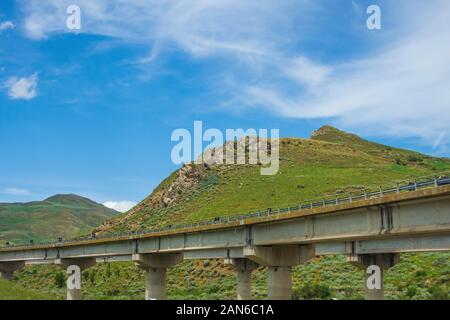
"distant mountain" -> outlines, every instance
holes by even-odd
[[[67,239],[79,235],[88,233],[95,227],[119,213],[89,199],[76,195],[68,194],[70,195],[56,195],[42,201],[37,201],[26,203],[0,203],[0,244],[8,241],[12,243],[27,242],[31,240],[38,241],[54,240],[60,237]]]

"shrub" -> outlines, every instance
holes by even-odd
[[[431,296],[431,299],[434,300],[448,300],[450,299],[448,291],[449,290],[444,287],[435,286],[428,288],[428,291]]]
[[[422,162],[423,160],[423,159],[419,157],[414,155],[411,155],[407,157],[408,161],[413,162]]]
[[[418,269],[415,273],[415,277],[417,278],[421,278],[426,277],[427,274],[426,271],[422,270],[423,269]]]
[[[301,298],[309,300],[320,299],[329,299],[331,296],[331,291],[330,287],[324,284],[312,283],[308,283],[300,289],[295,292],[294,293],[295,298]]]
[[[94,272],[90,272],[89,275],[89,279],[92,285],[96,284],[95,283],[95,274]]]
[[[406,296],[408,299],[412,299],[417,293],[417,287],[415,286],[409,286],[408,288],[407,286],[406,292]]]
[[[54,277],[55,283],[55,285],[59,288],[60,288],[64,287],[65,283],[65,276],[63,272],[62,271],[58,271],[60,272],[55,273]]]
[[[117,288],[115,287],[111,288],[110,288],[106,290],[106,295],[109,296],[117,296],[120,292],[121,291]]]

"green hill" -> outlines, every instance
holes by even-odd
[[[285,138],[280,140],[280,168],[278,174],[271,176],[260,176],[260,166],[254,165],[229,166],[219,165],[208,166],[200,165],[186,165],[172,174],[157,187],[150,196],[125,214],[121,214],[96,230],[98,232],[144,229],[152,226],[206,219],[227,215],[238,214],[260,209],[283,207],[318,197],[334,197],[338,193],[357,192],[364,188],[377,188],[381,185],[416,176],[429,175],[450,168],[450,160],[430,157],[419,153],[390,147],[368,141],[326,125],[314,132],[311,139]]]
[[[314,132],[311,139],[283,138],[280,142],[280,170],[276,176],[261,176],[259,165],[225,166],[185,165],[165,179],[147,198],[128,212],[117,216],[95,229],[97,233],[144,229],[159,225],[204,219],[256,210],[294,205],[301,201],[319,197],[333,197],[338,193],[357,192],[364,188],[373,188],[411,177],[435,174],[450,169],[450,159],[436,158],[414,152],[373,143],[331,127],[325,126]],[[450,279],[449,253],[402,254],[401,263],[388,271],[385,279],[387,299],[448,299]],[[293,284],[296,297],[308,299],[358,299],[363,297],[363,273],[346,262],[344,256],[327,256],[314,259],[305,265],[294,267]],[[186,261],[168,271],[168,299],[231,299],[235,297],[236,280],[232,269],[218,260]],[[144,273],[129,263],[105,263],[83,272],[83,291],[85,299],[142,299],[144,295]],[[29,287],[64,298],[65,290],[54,283],[55,274],[63,272],[56,267],[48,266],[26,267],[17,274],[17,281]],[[266,274],[262,266],[252,274],[254,298],[263,299],[266,294]]]
[[[86,198],[75,195],[56,195],[42,201],[38,201],[26,203],[0,203],[0,243],[8,241],[11,243],[28,242],[32,239],[36,242],[41,241],[54,240],[60,237],[66,238],[72,238],[78,235],[89,232],[96,226],[113,217],[117,212],[93,201]]]

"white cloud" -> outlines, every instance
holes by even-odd
[[[312,63],[307,57],[301,56],[290,61],[289,65],[285,66],[282,71],[286,76],[299,83],[310,87],[319,85],[323,83],[328,77],[332,71],[330,67],[318,64]]]
[[[10,29],[14,29],[15,27],[14,23],[11,21],[3,21],[5,22],[0,22],[0,33],[5,30]]]
[[[15,99],[30,100],[36,97],[37,95],[38,75],[35,73],[29,77],[24,77],[20,78],[12,77],[7,80],[4,85],[8,90],[8,94],[11,99]]]
[[[31,195],[31,193],[30,191],[26,189],[16,188],[6,188],[1,190],[1,193],[4,194],[16,196],[26,196]]]
[[[80,0],[76,2],[81,7],[82,19],[82,27],[81,32],[144,42],[152,46],[151,58],[166,46],[175,45],[185,51],[196,56],[205,56],[213,53],[261,54],[285,42],[278,35],[283,32],[286,39],[294,32],[290,28],[293,23],[292,9],[301,7],[302,15],[306,16],[311,8],[311,0],[287,0],[282,2],[275,0],[258,1],[224,0],[219,1],[193,0],[166,1],[156,0],[113,0]],[[45,39],[53,33],[71,32],[65,28],[67,16],[65,9],[73,2],[69,0],[31,0],[24,2],[25,13],[24,28],[27,36],[33,39]]]
[[[311,119],[316,118],[332,118],[339,126],[378,136],[417,137],[431,147],[437,140],[448,145],[449,141],[441,139],[450,133],[450,33],[447,28],[450,17],[450,3],[446,1],[435,1],[411,15],[405,14],[409,18],[404,20],[393,40],[382,45],[375,52],[363,58],[342,63],[326,64],[314,63],[302,56],[300,68],[297,58],[288,57],[275,64],[266,64],[265,79],[254,85],[242,84],[244,91],[239,97],[241,102],[252,107],[263,107],[282,117]]]
[[[81,32],[145,43],[149,46],[149,57],[139,61],[150,63],[166,51],[176,48],[197,58],[221,57],[226,59],[217,64],[216,79],[226,79],[215,86],[230,94],[230,99],[246,107],[266,109],[281,117],[310,119],[331,118],[334,123],[346,129],[373,135],[420,138],[431,147],[440,136],[448,137],[450,133],[450,33],[447,28],[450,17],[450,2],[443,0],[416,2],[403,1],[387,2],[383,5],[383,19],[389,17],[391,23],[385,24],[382,31],[365,31],[365,11],[353,2],[349,2],[351,11],[361,16],[361,27],[358,34],[378,41],[379,47],[366,52],[358,58],[334,60],[325,64],[303,46],[302,39],[307,37],[316,24],[324,23],[315,36],[327,39],[328,31],[339,26],[327,24],[338,19],[325,19],[324,15],[340,15],[326,10],[327,1],[295,0],[280,1],[276,0],[257,1],[225,0],[220,1],[192,0],[168,1],[114,0],[79,0],[83,20]],[[69,32],[65,29],[66,9],[72,0],[26,0],[24,29],[30,38],[43,39],[55,33]],[[315,43],[319,50],[342,49],[337,47],[322,48]],[[448,142],[440,141],[440,149],[445,149]],[[336,38],[333,44],[349,40],[345,36],[342,40]],[[349,30],[344,36],[351,35],[356,30]]]
[[[102,204],[104,205],[104,206],[117,211],[122,212],[122,213],[127,211],[134,207],[137,203],[130,201],[119,201],[117,202],[113,201],[109,201]]]

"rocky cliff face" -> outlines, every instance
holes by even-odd
[[[179,201],[188,190],[193,190],[205,177],[208,173],[208,166],[191,164],[185,164],[170,177],[161,183],[150,196],[133,208],[124,215],[116,219],[109,221],[95,229],[93,232],[97,234],[112,228],[116,225],[120,225],[125,221],[132,221],[137,212],[148,211],[171,207],[179,202]]]

